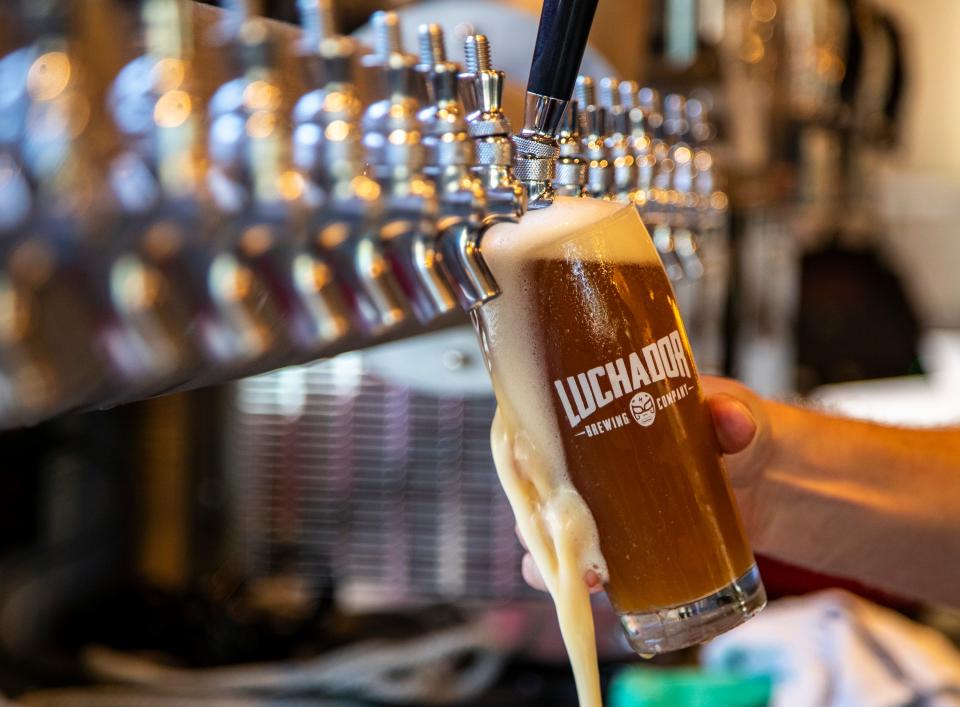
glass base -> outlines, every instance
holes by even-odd
[[[693,602],[646,613],[619,614],[619,618],[630,645],[640,655],[647,656],[669,652],[703,643],[739,625],[759,612],[766,605],[766,594],[757,568],[754,564],[747,572],[726,586],[712,594]]]

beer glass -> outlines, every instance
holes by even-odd
[[[557,197],[550,207],[527,213],[518,224],[497,224],[484,235],[482,252],[502,290],[501,296],[479,308],[474,318],[502,412],[508,406],[511,422],[532,437],[531,447],[548,452],[554,447],[564,473],[591,511],[606,568],[605,587],[632,646],[641,654],[660,653],[700,643],[746,620],[765,605],[765,593],[731,492],[709,412],[671,285],[634,206],[595,200]]]

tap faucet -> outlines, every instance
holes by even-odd
[[[142,0],[141,21],[145,40],[145,52],[120,70],[110,89],[108,101],[116,127],[126,140],[126,149],[110,164],[110,182],[124,215],[121,249],[111,265],[109,277],[115,306],[127,320],[154,329],[151,346],[170,352],[171,367],[168,375],[119,389],[108,403],[145,397],[190,379],[205,366],[223,364],[221,341],[236,336],[217,319],[204,283],[215,254],[203,234],[207,225],[203,215],[208,205],[202,196],[202,157],[198,129],[199,118],[192,92],[193,74],[190,5],[184,0]]]
[[[73,38],[78,26],[71,23],[62,4],[22,2],[19,15],[28,43],[1,58],[5,79],[0,122],[0,259],[0,425],[32,424],[48,416],[76,408],[96,398],[111,381],[149,373],[154,362],[111,308],[106,287],[95,277],[113,225],[111,206],[90,134],[91,108]]]
[[[247,15],[232,40],[241,60],[242,74],[219,88],[210,101],[209,149],[212,163],[207,180],[219,212],[216,236],[222,244],[210,274],[209,284],[222,316],[242,327],[254,356],[240,371],[212,371],[216,377],[253,372],[316,356],[348,333],[339,284],[331,270],[306,244],[306,182],[293,165],[283,109],[284,97],[276,68],[273,41],[265,21]]]
[[[482,230],[469,232],[466,237],[447,242],[457,245],[450,256],[472,287],[473,292],[466,306],[473,307],[495,297],[500,291],[482,256],[482,236],[485,229],[498,222],[515,221],[525,213],[527,192],[513,174],[513,151],[510,122],[502,109],[502,97],[505,80],[504,73],[493,68],[489,40],[484,34],[468,35],[464,41],[467,74],[473,76],[473,103],[477,108],[467,116],[467,130],[473,141],[476,156],[471,172],[479,181],[485,193],[486,209],[482,217]],[[460,73],[461,87],[464,73]]]
[[[612,196],[617,200],[632,203],[637,203],[637,168],[633,148],[630,139],[629,115],[620,98],[619,81],[613,77],[602,77],[597,86],[597,102],[607,110],[607,131],[606,146],[609,151],[613,171],[612,188]]]
[[[582,75],[577,77],[575,87],[575,96],[578,103],[583,106],[584,116],[583,154],[587,164],[587,181],[586,190],[589,196],[596,198],[610,198],[613,182],[613,175],[611,155],[606,138],[607,111],[603,106],[597,105],[595,87],[592,77]]]
[[[421,110],[420,119],[424,127],[424,142],[427,152],[426,174],[434,180],[439,200],[439,239],[444,262],[457,284],[460,303],[468,311],[499,294],[499,289],[480,253],[479,246],[480,235],[487,208],[486,194],[482,183],[472,170],[475,159],[475,147],[468,130],[464,108],[458,97],[460,70],[456,64],[447,61],[442,28],[435,24],[420,26],[421,63],[430,65],[429,79],[433,104]]]
[[[574,99],[568,103],[555,136],[560,150],[560,155],[556,163],[556,174],[553,184],[556,193],[560,195],[578,197],[586,196],[587,166],[582,156],[582,138],[580,132],[580,120],[579,103]]]
[[[457,297],[437,244],[436,220],[438,204],[434,182],[424,176],[425,147],[422,141],[422,126],[418,118],[419,104],[415,97],[415,59],[403,52],[399,40],[395,13],[378,12],[373,17],[380,63],[379,69],[384,79],[386,97],[368,107],[362,121],[367,161],[380,188],[384,204],[379,233],[391,263],[415,315],[420,322],[427,322],[458,307]]]
[[[379,183],[364,174],[359,123],[363,107],[354,86],[358,46],[352,39],[335,34],[329,10],[329,0],[299,0],[306,29],[302,50],[318,61],[318,74],[324,77],[323,85],[301,97],[294,108],[294,161],[309,183],[316,186],[315,205],[310,219],[308,244],[320,263],[329,260],[344,284],[344,300],[349,304],[358,334],[377,337],[402,324],[411,317],[409,305],[391,266],[378,230],[382,217],[383,205]]]

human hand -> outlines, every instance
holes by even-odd
[[[769,456],[770,438],[770,425],[761,397],[742,384],[730,379],[708,376],[704,376],[701,380],[711,414],[719,446],[724,455],[732,487],[749,532],[753,498],[752,490]],[[546,586],[529,551],[522,559],[522,573],[526,582],[536,589],[546,592]],[[585,579],[592,593],[602,591],[601,579],[592,571],[588,571]],[[517,535],[526,550],[526,545],[518,529]]]

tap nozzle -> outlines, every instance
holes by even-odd
[[[441,62],[433,65],[430,77],[435,103],[421,112],[428,152],[427,172],[436,184],[439,201],[439,216],[443,225],[439,237],[443,259],[457,284],[461,305],[468,310],[480,305],[499,294],[499,288],[480,253],[479,244],[487,207],[486,194],[482,183],[472,172],[475,156],[474,143],[468,131],[464,108],[458,100],[458,66],[448,62]]]

